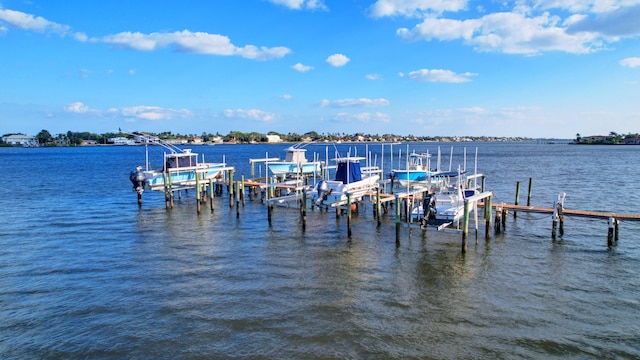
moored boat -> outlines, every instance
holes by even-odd
[[[333,159],[337,164],[337,166],[334,180],[323,180],[318,183],[309,194],[314,204],[318,206],[334,207],[346,204],[349,200],[354,203],[360,200],[368,192],[374,190],[378,187],[378,181],[380,177],[378,173],[369,169],[363,172],[360,165],[360,161],[367,159],[363,157],[347,157]]]

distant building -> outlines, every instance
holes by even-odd
[[[622,144],[629,145],[640,145],[640,137],[626,137],[626,138],[622,140]]]
[[[126,138],[127,137],[116,137],[112,138],[110,138],[109,137],[108,142],[115,144],[113,145],[136,145],[135,140]]]
[[[82,140],[81,144],[79,145],[86,146],[93,145],[97,145],[97,140]]]
[[[36,137],[22,134],[15,134],[11,135],[7,135],[2,137],[2,141],[7,144],[14,145],[21,145],[27,147],[38,146],[38,140]]]
[[[282,140],[279,135],[267,135],[266,134],[268,143],[278,143],[282,142]]]

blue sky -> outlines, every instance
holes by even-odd
[[[573,138],[577,134],[640,133],[640,0],[547,0],[525,1],[405,0],[185,0],[178,1],[74,0],[0,0],[0,133],[22,132],[33,135],[45,128],[54,135],[71,131],[111,132],[119,130],[197,134],[235,131],[393,134],[428,136],[509,136]]]

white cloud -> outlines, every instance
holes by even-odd
[[[328,9],[322,0],[269,0],[272,4],[282,5],[289,8],[298,10],[303,9],[311,9],[328,10]]]
[[[279,97],[286,100],[290,100],[294,97],[292,95],[288,94],[284,94]]]
[[[294,64],[291,68],[299,72],[304,72],[302,73],[309,71],[313,69],[313,67],[311,66],[304,65],[300,63]]]
[[[640,57],[630,57],[632,58],[627,58],[620,61],[620,64],[623,66],[632,68],[639,67],[640,67]]]
[[[331,101],[325,99],[321,101],[321,107],[359,107],[364,106],[368,107],[387,106],[391,103],[386,99],[382,98],[376,99],[360,98],[358,99],[346,99]]]
[[[75,102],[65,106],[64,109],[66,112],[75,113],[85,113],[89,111],[89,108],[84,103],[80,102]]]
[[[64,35],[69,31],[70,27],[66,25],[55,23],[38,16],[31,15],[23,12],[0,8],[0,21],[5,23],[12,27],[24,30],[31,30],[39,32],[50,32]]]
[[[342,112],[335,115],[334,118],[335,121],[344,122],[349,122],[356,121],[365,123],[372,122],[381,122],[386,123],[390,122],[391,117],[387,114],[379,112],[374,113],[364,112],[354,114],[345,112]]]
[[[228,109],[224,111],[224,116],[228,118],[247,119],[266,122],[271,121],[277,118],[276,114],[271,113],[256,109],[245,110],[241,109],[232,110]]]
[[[326,62],[333,66],[338,67],[340,67],[346,65],[350,60],[348,57],[342,54],[333,54],[326,59]]]
[[[430,70],[428,69],[419,69],[421,70],[413,71],[409,72],[408,77],[409,79],[413,80],[429,82],[443,82],[456,83],[472,81],[468,78],[477,74],[469,73],[457,74],[454,72],[449,70],[435,69]]]
[[[479,51],[534,55],[547,51],[562,51],[570,53],[588,53],[600,49],[602,44],[596,33],[584,32],[569,34],[565,28],[559,26],[560,18],[546,13],[536,17],[527,17],[521,13],[500,12],[486,15],[478,19],[460,20],[427,18],[411,30],[404,28],[398,29],[397,35],[408,40],[449,40],[462,39],[468,44],[474,46]]]
[[[135,118],[149,120],[166,120],[171,119],[176,116],[183,117],[191,116],[191,111],[184,109],[178,110],[159,107],[157,106],[136,106],[119,109],[120,108],[110,108],[106,111],[90,109],[88,106],[81,102],[75,102],[65,106],[64,109],[67,112],[80,114],[89,113],[100,116],[104,115],[113,116],[123,116],[127,118]]]
[[[418,17],[431,13],[439,14],[449,10],[453,12],[465,9],[467,4],[467,0],[378,0],[371,6],[370,10],[373,17],[397,16]]]
[[[382,76],[378,74],[367,74],[365,77],[366,79],[371,80],[381,80],[382,78]]]
[[[285,47],[276,47],[270,48],[251,45],[240,47],[233,45],[227,36],[202,32],[193,32],[186,30],[169,33],[155,33],[145,34],[138,32],[124,32],[99,38],[92,41],[99,41],[118,45],[129,49],[143,51],[152,51],[173,46],[177,51],[189,53],[230,56],[235,55],[251,59],[264,60],[283,57],[292,51]]]

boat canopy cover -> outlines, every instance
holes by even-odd
[[[185,155],[181,154],[178,156],[173,156],[167,157],[166,162],[166,169],[170,169],[188,167],[196,166],[197,162],[197,154],[191,154]]]
[[[343,161],[345,162],[339,162],[337,168],[336,173],[335,180],[343,182],[344,184],[351,183],[362,180],[361,170],[359,162]]]
[[[287,162],[302,163],[306,163],[307,161],[306,157],[305,156],[306,149],[290,148],[288,148],[285,160]]]

